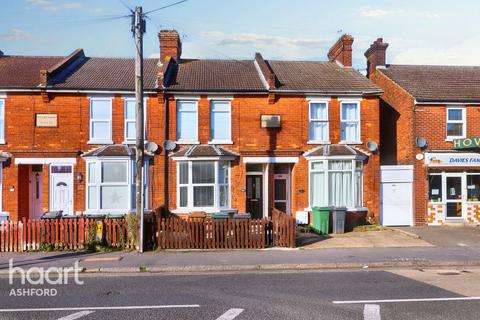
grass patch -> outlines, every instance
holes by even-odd
[[[140,272],[148,272],[148,268],[145,266],[140,266],[139,269]]]
[[[385,230],[385,227],[381,225],[377,224],[373,224],[369,225],[364,225],[358,226],[353,229],[353,232],[359,232],[376,231],[380,231]]]

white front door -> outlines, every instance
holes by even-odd
[[[73,214],[73,166],[69,165],[50,165],[50,211],[62,211],[63,215],[69,215]]]
[[[30,165],[29,187],[30,209],[29,218],[36,220],[40,219],[43,213],[42,210],[42,165]]]

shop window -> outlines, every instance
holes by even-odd
[[[429,175],[429,201],[432,202],[441,202],[442,200],[442,176],[440,175]]]
[[[467,201],[479,201],[480,199],[480,174],[476,174],[474,175],[471,174],[467,175]]]

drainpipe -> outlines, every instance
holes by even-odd
[[[169,171],[168,169],[169,165],[168,160],[168,151],[165,147],[165,142],[164,144],[164,203],[165,209],[168,214],[169,210],[169,190],[168,175]],[[169,112],[169,103],[168,96],[164,94],[164,108],[165,106],[164,113],[164,142],[168,140],[168,136],[169,126],[168,127],[169,120],[169,116],[168,118]]]

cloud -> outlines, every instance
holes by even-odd
[[[393,57],[392,61],[396,64],[419,64],[442,65],[480,65],[480,56],[471,53],[480,52],[480,36],[475,36],[449,47],[443,48],[421,47],[415,47],[400,52]]]
[[[82,7],[82,4],[78,2],[55,2],[48,0],[26,0],[27,3],[31,5],[36,6],[48,11],[72,10],[79,9]]]
[[[400,9],[396,10],[391,10],[387,9],[368,6],[363,6],[365,7],[361,7],[358,13],[361,17],[370,18],[383,18],[397,16],[408,16],[412,17],[421,18],[435,19],[441,17],[438,13],[426,11],[416,11],[418,10],[413,11]]]
[[[308,56],[310,57],[317,56],[322,53],[325,55],[329,47],[334,43],[335,39],[331,38],[292,38],[262,34],[252,33],[237,33],[227,34],[220,31],[206,31],[200,32],[200,36],[205,39],[202,46],[206,46],[206,42],[210,42],[211,46],[216,47],[220,49],[229,51],[237,56],[240,55],[250,57],[254,51],[263,51],[268,55],[278,58],[296,58]]]
[[[31,40],[36,38],[31,34],[23,30],[15,28],[11,28],[7,33],[1,33],[0,36],[0,40],[8,41],[12,41]]]

